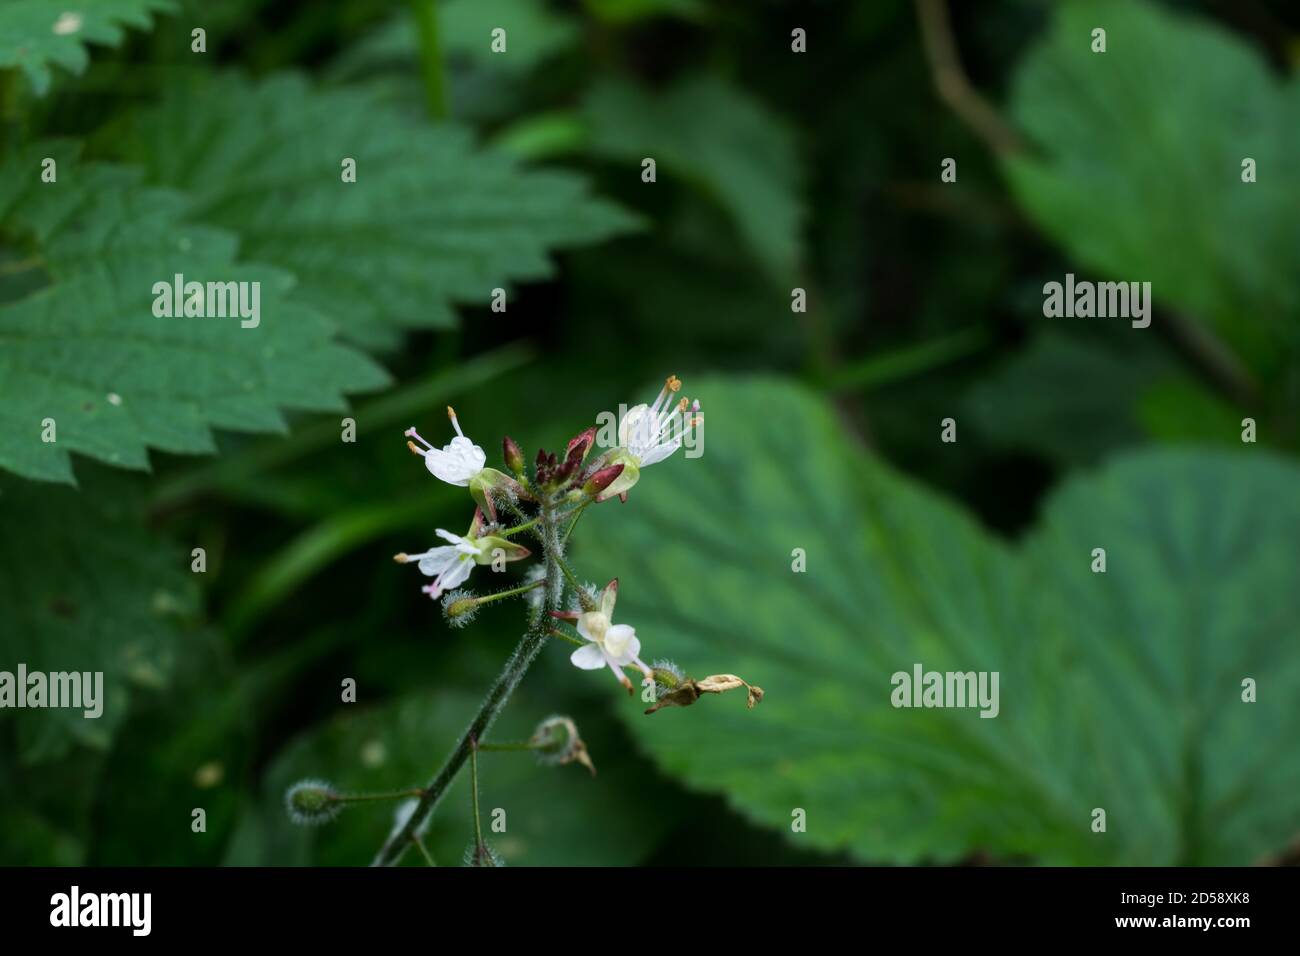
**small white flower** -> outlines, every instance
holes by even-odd
[[[440,480],[456,486],[465,487],[485,469],[486,455],[483,449],[472,442],[461,430],[454,409],[449,406],[447,410],[448,416],[457,434],[447,445],[440,449],[436,448],[422,438],[413,427],[406,431],[406,436],[420,443],[421,448],[413,442],[407,442],[412,451],[424,457],[426,466],[431,473]]]
[[[694,421],[686,419],[686,412],[699,412],[699,402],[690,403],[684,398],[676,402],[672,399],[681,387],[681,380],[671,375],[653,405],[640,404],[628,410],[620,424],[619,442],[638,468],[655,464],[671,456],[681,446],[684,429]]]
[[[424,586],[421,590],[435,600],[447,590],[457,587],[468,579],[480,554],[480,547],[474,539],[458,536],[440,528],[435,533],[452,544],[433,548],[423,553],[410,555],[402,554],[397,556],[398,563],[418,562],[418,567],[422,574],[435,578],[431,584]]]
[[[625,494],[639,481],[640,469],[663,461],[682,446],[686,430],[702,423],[699,401],[690,402],[685,398],[673,401],[681,386],[681,380],[670,375],[653,406],[640,404],[628,410],[619,425],[619,446],[610,453],[607,462],[608,466],[623,464],[623,472],[596,497],[598,501]]]
[[[614,578],[602,592],[599,609],[580,613],[570,612],[557,612],[556,616],[575,619],[578,634],[590,643],[572,652],[571,662],[580,669],[595,670],[608,666],[627,690],[632,693],[632,684],[621,668],[631,665],[637,666],[647,678],[652,677],[652,670],[638,657],[641,647],[633,626],[611,623],[617,595],[618,580]]]
[[[422,574],[435,578],[432,583],[423,587],[422,591],[436,600],[449,590],[456,588],[467,580],[476,564],[490,564],[497,555],[505,561],[512,562],[528,557],[531,552],[525,547],[501,537],[485,534],[486,527],[481,510],[476,509],[471,525],[465,536],[459,536],[438,527],[436,534],[449,543],[418,554],[398,553],[393,559],[402,564],[416,562]]]

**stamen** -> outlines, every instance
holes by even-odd
[[[399,553],[394,555],[393,559],[396,563],[403,564],[407,563],[412,559],[405,553]]]
[[[670,375],[666,382],[666,388],[675,393],[680,390],[682,383],[678,377],[674,375]]]
[[[407,445],[408,448],[412,453],[422,457],[427,455],[426,450],[420,448],[413,442],[408,440]]]
[[[434,447],[419,435],[415,428],[411,427],[404,433],[407,438],[413,438],[426,448],[430,450]],[[423,454],[423,451],[416,450],[418,454]],[[412,443],[408,442],[408,446]]]
[[[456,432],[459,437],[464,437],[463,433],[458,423],[456,412],[451,406],[447,406],[447,414]]]
[[[658,413],[669,393],[666,385],[659,394],[650,409],[651,416],[657,417]]]

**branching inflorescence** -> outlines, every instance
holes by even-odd
[[[395,555],[397,563],[413,563],[431,581],[421,589],[440,603],[448,623],[458,627],[470,622],[481,606],[515,597],[526,599],[528,627],[463,735],[427,787],[379,793],[343,793],[322,780],[301,780],[285,793],[289,817],[302,824],[328,824],[347,804],[384,799],[401,800],[394,827],[373,861],[375,865],[393,865],[413,845],[430,864],[433,860],[423,840],[434,807],[466,762],[470,763],[475,833],[464,860],[471,865],[500,865],[500,856],[484,842],[478,811],[478,754],[487,751],[533,752],[543,764],[579,763],[594,774],[595,766],[573,720],[559,714],[541,722],[529,740],[505,743],[486,740],[488,731],[542,648],[554,639],[577,645],[569,659],[580,670],[609,670],[630,695],[635,690],[627,669],[639,672],[650,714],[669,706],[690,706],[702,695],[745,687],[750,709],[763,697],[762,689],[728,673],[694,680],[669,660],[645,664],[635,627],[613,621],[619,585],[616,577],[601,589],[579,580],[565,555],[570,537],[587,507],[617,497],[626,502],[643,469],[666,459],[703,428],[699,402],[677,397],[682,383],[672,375],[652,405],[640,404],[626,411],[602,453],[592,456],[599,432],[592,426],[570,440],[563,455],[539,451],[530,476],[521,447],[508,436],[503,439],[503,459],[509,474],[487,466],[484,450],[463,433],[454,409],[446,409],[456,436],[440,449],[409,428],[408,445],[438,480],[468,489],[477,507],[464,536],[437,528],[442,543],[420,553]],[[519,585],[479,596],[462,587],[478,565],[494,569],[535,556],[520,538],[536,543],[539,560]]]

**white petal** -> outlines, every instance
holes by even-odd
[[[610,626],[605,634],[604,649],[621,665],[629,664],[640,652],[640,643],[635,634],[635,629],[631,626],[619,624]]]
[[[639,467],[646,467],[657,463],[671,456],[681,445],[681,439],[677,438],[670,442],[665,443],[649,449],[640,457]]]
[[[639,404],[626,412],[619,426],[619,444],[627,449],[642,448],[648,440],[646,434],[654,423],[654,417],[649,414],[649,407],[645,404]]]
[[[460,555],[455,547],[445,546],[432,549],[421,558],[418,565],[420,572],[427,576],[434,576],[444,573],[454,563],[459,560]]]
[[[571,662],[580,669],[591,670],[603,668],[606,664],[605,657],[598,646],[593,643],[576,649],[571,656]]]
[[[460,536],[441,528],[437,528],[435,532],[437,536],[453,544],[458,544],[465,539]]]
[[[468,438],[456,437],[442,449],[430,449],[425,454],[426,467],[436,477],[445,482],[459,486],[466,486],[472,478],[482,471],[486,462],[486,455],[482,448],[474,444]]]
[[[580,614],[575,626],[580,635],[587,640],[600,644],[604,641],[606,632],[609,626],[609,619],[599,612],[585,612]]]
[[[473,560],[468,560],[459,555],[454,565],[444,571],[438,582],[440,588],[445,589],[457,587],[467,579],[475,566]]]

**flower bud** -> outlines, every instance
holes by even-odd
[[[579,736],[575,722],[568,716],[553,716],[540,723],[529,741],[544,764],[561,765],[576,762],[584,766],[595,776],[596,770],[585,745]]]
[[[595,498],[620,476],[625,468],[625,464],[619,463],[601,469],[593,473],[584,484],[582,490],[584,495]]]
[[[597,431],[594,426],[587,429],[570,440],[566,449],[566,458],[571,458],[576,454],[579,463],[585,460],[594,443]]]
[[[499,853],[486,843],[477,843],[471,842],[467,847],[463,859],[463,864],[468,867],[502,867],[506,865]]]
[[[331,785],[324,781],[312,779],[298,781],[286,791],[286,808],[291,819],[297,824],[312,826],[319,825],[332,821],[338,814],[342,805],[338,799],[338,795]]]
[[[621,497],[625,500],[626,493],[636,484],[639,479],[640,470],[638,465],[627,456],[622,454],[615,456],[614,462],[623,464],[623,469],[619,474],[604,490],[599,493],[597,501],[604,501],[616,496]]]
[[[517,476],[521,476],[526,468],[522,449],[511,437],[505,436],[503,440],[503,458],[507,468]]]
[[[446,594],[442,600],[442,608],[449,624],[458,628],[470,623],[477,614],[481,602],[479,598],[470,591],[465,589],[457,589]]]

